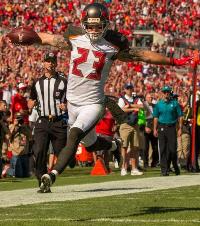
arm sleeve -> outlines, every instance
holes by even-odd
[[[65,103],[67,102],[66,96],[67,90],[67,80],[64,80],[64,90],[62,98],[61,97],[62,101],[60,102]]]
[[[119,32],[111,30],[108,30],[105,37],[106,40],[118,49],[118,51],[112,58],[112,60],[116,60],[117,58],[117,54],[121,51],[127,49],[129,49],[129,42],[127,38],[122,34]]]

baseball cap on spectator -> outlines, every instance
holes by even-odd
[[[18,88],[23,90],[24,89],[27,87],[24,83],[19,83]]]
[[[131,83],[127,83],[124,85],[124,89],[132,89],[133,88],[133,84]]]
[[[172,88],[168,86],[164,86],[161,91],[164,92],[171,92],[172,90]]]
[[[52,52],[47,52],[49,53],[46,53],[44,57],[44,61],[57,62],[57,55],[56,54]]]

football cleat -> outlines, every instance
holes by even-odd
[[[49,190],[44,190],[40,188],[37,192],[38,193],[51,193],[51,189],[49,187]]]
[[[39,193],[49,193],[51,185],[55,182],[56,176],[56,175],[51,172],[52,173],[44,174],[41,178],[41,183],[40,188],[41,192]]]

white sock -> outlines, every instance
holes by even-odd
[[[58,171],[57,170],[52,170],[51,173],[55,174],[53,175],[58,175]]]
[[[116,150],[117,148],[116,142],[114,141],[112,141],[112,147],[107,151],[111,151],[112,152]]]

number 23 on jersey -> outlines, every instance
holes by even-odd
[[[93,64],[91,66],[94,72],[89,74],[90,75],[84,75],[84,74],[83,70],[79,69],[78,66],[82,64],[87,63],[88,59],[89,51],[89,49],[83,48],[78,47],[77,50],[78,54],[80,54],[81,55],[77,58],[73,60],[73,66],[72,73],[77,76],[83,77],[87,77],[88,79],[99,80],[101,79],[101,73],[105,63],[106,56],[107,55],[103,52],[92,50],[92,53],[94,56]]]

